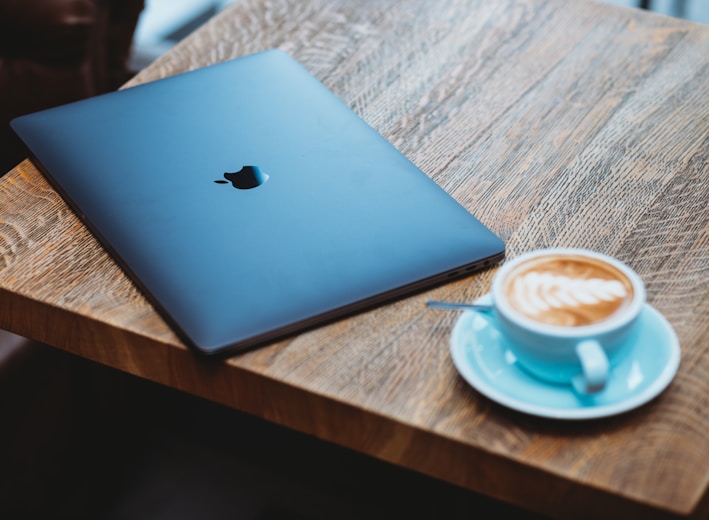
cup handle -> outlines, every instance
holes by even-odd
[[[592,340],[585,340],[580,342],[576,346],[576,351],[582,366],[582,373],[573,378],[572,383],[577,392],[585,395],[598,393],[604,389],[608,380],[609,370],[609,362],[604,350],[598,341]]]

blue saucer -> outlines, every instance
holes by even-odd
[[[650,305],[646,305],[640,316],[640,332],[630,352],[614,369],[608,385],[601,393],[590,396],[580,396],[570,386],[549,384],[533,377],[519,367],[513,355],[507,348],[507,341],[499,332],[497,319],[493,313],[464,312],[458,319],[451,334],[451,353],[455,366],[463,378],[480,393],[506,407],[532,415],[556,419],[573,420],[592,419],[614,415],[639,407],[654,398],[667,387],[677,372],[680,356],[679,342],[673,329],[664,317]],[[491,303],[488,295],[480,299],[477,303]]]

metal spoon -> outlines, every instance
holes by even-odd
[[[493,309],[493,305],[464,303],[460,302],[450,302],[431,300],[426,300],[426,304],[428,307],[448,310],[471,310],[487,312]]]

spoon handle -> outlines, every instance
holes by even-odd
[[[428,307],[440,309],[451,310],[465,310],[488,311],[492,310],[492,305],[476,304],[456,302],[450,302],[431,300],[426,300],[426,304]]]

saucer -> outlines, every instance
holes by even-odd
[[[451,336],[450,345],[453,361],[459,373],[476,390],[490,399],[506,407],[532,415],[562,420],[580,420],[607,417],[631,410],[650,401],[667,387],[677,372],[680,356],[679,342],[670,324],[656,309],[646,303],[639,319],[640,331],[629,352],[614,368],[607,386],[602,392],[589,396],[578,395],[570,385],[559,385],[547,383],[530,375],[519,366],[514,356],[507,348],[507,340],[502,336],[494,313],[466,311],[461,314],[454,326]],[[491,304],[490,294],[475,303]]]

